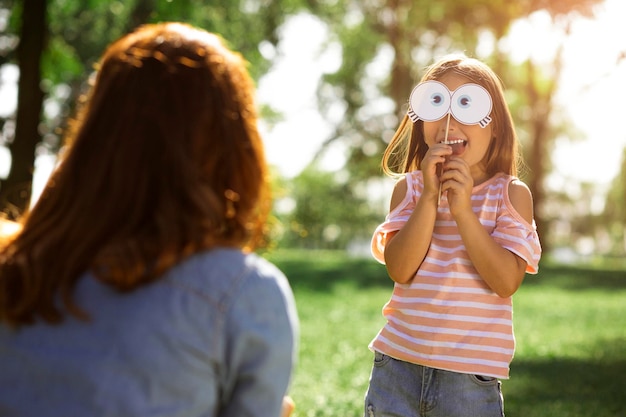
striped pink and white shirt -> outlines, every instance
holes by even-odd
[[[509,366],[514,354],[515,342],[513,331],[511,297],[503,298],[494,293],[481,278],[473,266],[460,236],[444,194],[439,207],[430,247],[423,262],[412,281],[406,284],[395,284],[391,298],[383,308],[383,314],[388,322],[370,344],[370,349],[381,352],[397,359],[430,367],[462,373],[475,374],[507,379],[509,375]],[[516,178],[502,173],[473,188],[472,195],[473,211],[495,241],[527,262],[526,273],[537,274],[541,248],[534,221],[531,225],[513,208],[508,195],[509,183]],[[384,263],[384,248],[388,234],[401,229],[410,216],[423,189],[423,179],[421,171],[406,173],[407,193],[402,202],[389,213],[385,221],[375,230],[372,240],[372,254],[379,262]]]

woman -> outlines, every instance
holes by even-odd
[[[257,125],[253,85],[241,56],[227,49],[218,36],[177,22],[144,26],[111,44],[100,61],[94,84],[67,139],[67,146],[58,169],[54,172],[35,207],[22,220],[22,230],[0,248],[0,415],[73,416],[278,416],[290,379],[295,353],[297,319],[292,292],[284,275],[274,266],[250,252],[263,243],[266,216],[270,208],[268,173]]]

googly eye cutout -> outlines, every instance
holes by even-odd
[[[409,108],[407,114],[413,123],[421,119],[428,122],[438,121],[450,112],[460,123],[469,125],[478,124],[484,129],[492,120],[489,115],[492,109],[492,100],[488,91],[483,87],[477,84],[469,83],[461,86],[453,92],[449,91],[445,84],[432,80],[419,83],[413,90],[409,99]]]
[[[491,120],[490,115],[492,108],[492,101],[489,92],[482,86],[475,84],[464,84],[452,93],[450,111],[453,117],[460,122],[468,125],[479,124],[483,128],[489,124]]]
[[[450,111],[451,94],[447,87],[441,82],[430,80],[419,84],[412,90],[409,100],[409,107],[408,116],[414,123],[418,120],[431,121],[435,121],[444,117]]]

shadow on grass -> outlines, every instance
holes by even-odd
[[[506,416],[519,416],[548,417],[614,417],[626,415],[626,358],[622,353],[626,347],[626,340],[609,341],[605,349],[613,353],[603,359],[591,359],[555,358],[531,360],[515,359],[511,367],[511,379],[503,383]]]
[[[387,273],[385,266],[378,263],[372,258],[354,258],[341,251],[298,251],[291,250],[267,254],[267,258],[274,262],[287,276],[294,289],[300,288],[309,290],[328,291],[338,284],[352,284],[357,287],[366,288],[371,287],[392,288],[393,284]],[[549,286],[572,290],[602,289],[607,290],[626,290],[626,271],[622,270],[561,265],[548,263],[540,266],[539,274],[531,279],[525,279],[523,286]]]
[[[285,253],[271,254],[266,257],[277,265],[288,278],[292,287],[296,290],[330,291],[337,285],[353,285],[358,288],[379,287],[392,289],[393,283],[387,273],[385,266],[372,259],[351,257],[341,252],[312,251],[304,252],[299,251],[294,253],[284,254]]]
[[[569,290],[577,290],[598,289],[615,290],[626,289],[626,270],[605,269],[586,267],[549,264],[546,265],[542,264],[536,279],[526,279],[523,285],[548,285],[558,287]]]

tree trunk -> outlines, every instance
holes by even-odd
[[[47,0],[23,0],[22,24],[17,54],[20,75],[18,86],[18,96],[15,138],[11,146],[12,162],[11,168],[8,178],[4,181],[0,190],[0,208],[12,218],[16,218],[27,209],[30,198],[36,147],[41,140],[40,134],[38,129],[43,103],[44,94],[41,88],[41,60],[47,31],[46,18]]]
[[[135,29],[139,26],[146,23],[151,15],[155,9],[155,0],[138,0],[135,5],[130,15],[127,30],[129,32]]]
[[[529,59],[527,63],[527,88],[526,93],[529,98],[529,102],[532,107],[532,118],[530,122],[532,142],[530,149],[530,158],[527,162],[531,170],[531,177],[529,185],[533,194],[535,209],[535,219],[542,246],[544,253],[551,251],[550,222],[548,215],[545,211],[546,195],[545,181],[549,170],[549,156],[551,152],[554,135],[551,130],[550,117],[553,112],[553,102],[562,70],[563,45],[556,52],[553,62],[553,72],[551,78],[544,81],[545,85],[541,87],[536,77],[542,73]]]
[[[531,134],[534,139],[531,146],[530,159],[528,163],[531,170],[531,178],[529,186],[532,191],[535,209],[534,210],[534,216],[538,232],[540,236],[543,251],[547,253],[550,249],[549,245],[550,241],[549,234],[549,224],[544,208],[546,197],[544,182],[547,175],[546,162],[546,142],[548,141],[547,128],[547,118],[550,112],[546,112],[545,118],[535,118],[531,124]]]

